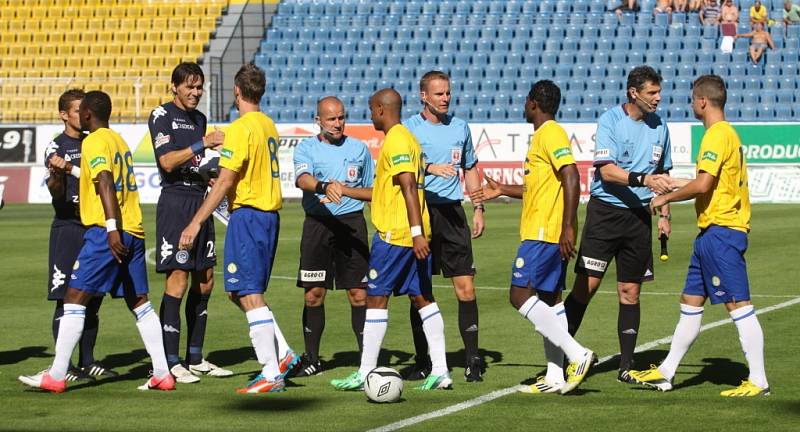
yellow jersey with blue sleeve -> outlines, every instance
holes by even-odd
[[[560,169],[566,165],[575,164],[569,139],[564,129],[556,121],[548,120],[535,131],[530,143],[524,166],[524,187],[520,228],[521,240],[532,240],[558,244],[561,233],[564,205],[564,195]]]
[[[84,140],[82,145],[81,172],[79,190],[80,211],[82,224],[87,227],[96,226],[105,227],[106,217],[100,197],[96,191],[95,186],[98,181],[97,177],[103,170],[111,173],[113,178],[117,201],[120,208],[122,220],[118,222],[119,228],[138,238],[144,238],[144,233],[137,184],[133,168],[133,159],[132,154],[127,144],[119,134],[109,128],[100,128],[89,134]]]
[[[279,143],[279,136],[274,123],[268,116],[260,112],[249,112],[233,122],[226,130],[223,146],[220,152],[219,166],[236,172],[238,176],[236,184],[228,193],[229,205],[232,211],[244,206],[264,211],[276,211],[282,208],[282,198],[279,168],[277,154]]]
[[[420,144],[411,132],[401,124],[396,124],[387,133],[376,163],[376,176],[373,187],[371,217],[381,239],[387,243],[398,246],[412,247],[413,243],[408,220],[406,203],[399,185],[393,182],[393,176],[407,172],[412,173],[416,179],[424,234],[429,241],[431,237],[429,216],[424,197],[424,163]]]
[[[698,175],[701,171],[713,175],[716,179],[716,183],[711,190],[696,197],[695,206],[698,218],[698,228],[705,229],[712,225],[718,225],[747,233],[750,229],[751,207],[749,197],[748,181],[745,158],[739,136],[732,126],[726,121],[720,121],[711,126],[706,132],[701,142],[696,162]]]

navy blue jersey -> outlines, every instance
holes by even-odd
[[[52,199],[52,204],[55,211],[55,219],[59,220],[72,221],[80,224],[79,196],[79,179],[69,174],[55,174],[63,176],[64,192],[63,196],[54,196]],[[64,159],[75,166],[80,167],[81,163],[81,144],[86,135],[82,135],[76,139],[62,133],[49,143],[46,149],[45,156],[45,167],[49,168],[50,156],[56,155]]]
[[[171,172],[165,171],[161,166],[159,158],[168,152],[182,150],[202,140],[207,126],[207,120],[204,114],[197,110],[185,111],[177,107],[172,101],[153,109],[148,122],[149,129],[161,180],[162,189],[167,189],[191,191],[202,193],[206,192],[207,182],[198,172],[204,154],[196,155]]]

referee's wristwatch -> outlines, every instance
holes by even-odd
[[[479,204],[473,207],[474,212],[476,210],[480,210],[485,213],[485,208],[484,204]]]
[[[665,215],[664,214],[660,214],[659,217],[668,220],[666,221],[671,221],[672,217],[671,213]]]

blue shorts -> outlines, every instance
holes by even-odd
[[[146,295],[149,291],[147,274],[145,262],[145,243],[143,239],[134,236],[125,231],[121,231],[121,242],[130,250],[121,263],[116,261],[108,245],[108,238],[106,228],[94,226],[88,228],[84,236],[84,243],[74,263],[69,287],[95,295],[110,293],[114,297],[129,297]]]
[[[724,227],[713,225],[701,232],[696,238],[683,293],[688,295],[708,297],[712,304],[726,303],[750,300],[749,286],[744,255],[747,249],[748,241],[747,234],[743,232]]]
[[[431,254],[425,260],[417,260],[414,254],[413,248],[392,245],[380,239],[379,235],[375,232],[370,253],[367,296],[387,296],[393,293],[395,296],[406,295],[413,297],[430,294],[432,290],[432,277]]]
[[[276,252],[280,225],[280,218],[278,212],[267,212],[247,207],[243,207],[235,210],[231,215],[227,229],[224,251],[224,265],[225,291],[235,293],[238,297],[253,294],[263,294],[266,290],[270,276]]]
[[[540,291],[551,292],[563,291],[565,284],[567,262],[561,258],[559,244],[538,241],[526,240],[520,244],[516,258],[512,268],[512,275],[511,286],[535,289]]]

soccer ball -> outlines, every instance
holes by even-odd
[[[364,385],[364,390],[368,399],[374,402],[381,403],[387,403],[396,402],[400,399],[403,388],[403,381],[401,376],[396,370],[386,367],[378,367],[367,374]]]

